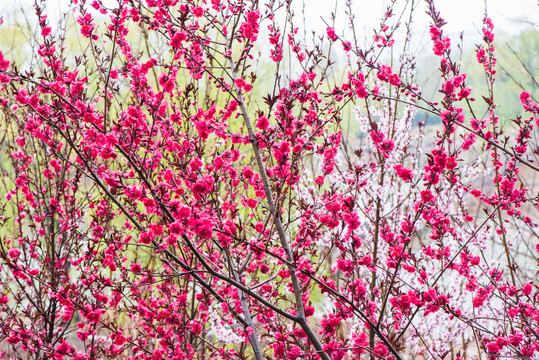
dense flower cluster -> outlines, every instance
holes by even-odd
[[[527,174],[539,171],[536,164],[539,106],[527,91],[519,97],[526,116],[514,119],[515,133],[500,124],[492,88],[484,96],[486,111],[474,102],[474,91],[451,54],[451,43],[432,1],[428,1],[432,50],[439,62],[440,102],[426,99],[413,80],[415,62],[412,55],[403,53],[396,62],[384,63],[401,26],[393,16],[395,1],[391,3],[369,48],[361,48],[330,26],[311,43],[302,37],[288,1],[195,1],[159,0],[104,2],[71,1],[82,46],[74,56],[61,43],[66,29],[49,27],[43,3],[35,6],[41,37],[35,39],[35,69],[27,71],[0,51],[0,99],[5,157],[0,222],[0,358],[95,359],[358,359],[367,356],[384,359],[439,358],[536,358],[539,354],[539,290],[535,277],[539,246],[531,238],[537,227],[538,196]],[[494,28],[489,18],[484,18],[484,43],[477,48],[477,59],[489,82],[495,82]],[[417,125],[418,110],[440,119],[428,138],[423,122]],[[352,107],[359,123],[356,135],[344,130]],[[276,74],[260,76],[262,56],[264,50]],[[331,50],[350,59],[346,64],[335,63]],[[283,14],[286,24],[276,21]]]

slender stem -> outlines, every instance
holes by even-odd
[[[246,326],[251,328],[252,332],[249,338],[256,360],[263,360],[263,356],[254,326],[248,302],[244,292],[240,289],[238,289],[242,310],[244,315],[245,321]],[[236,282],[240,283],[241,281],[240,275],[232,263],[227,249],[223,249],[223,252],[225,255],[229,264],[230,269],[236,281]]]
[[[310,327],[306,319],[300,282],[296,274],[296,268],[294,265],[294,260],[290,245],[283,227],[280,214],[276,207],[268,178],[257,139],[252,124],[251,120],[244,102],[242,90],[234,83],[237,78],[237,73],[230,48],[227,48],[227,55],[234,86],[234,90],[237,95],[236,100],[240,108],[244,122],[248,132],[262,182],[268,205],[269,210],[273,217],[273,221],[278,233],[279,239],[282,246],[286,253],[288,263],[287,264],[290,274],[294,294],[296,302],[296,307],[297,315],[296,320],[306,334],[309,340],[313,345],[323,360],[330,360],[330,356],[324,351],[322,345]]]

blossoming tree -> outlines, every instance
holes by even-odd
[[[299,31],[290,1],[156,0],[107,2],[72,0],[69,6],[76,23],[67,16],[57,25],[49,22],[43,1],[34,5],[39,25],[31,63],[17,64],[0,51],[3,191],[0,239],[0,357],[12,359],[288,359],[537,358],[539,353],[539,320],[537,272],[537,184],[533,182],[539,170],[537,132],[539,106],[527,92],[514,93],[526,115],[504,120],[498,117],[494,89],[496,70],[493,23],[485,16],[482,43],[477,46],[477,66],[482,68],[490,90],[484,94],[474,93],[454,56],[455,50],[432,1],[427,1],[433,54],[438,57],[441,100],[427,99],[414,81],[415,63],[408,46],[414,1],[396,13],[397,0],[390,3],[370,46],[358,46],[350,4],[347,11],[352,31],[340,34],[333,23],[310,40]],[[440,125],[416,124],[419,112],[441,120]],[[356,135],[344,131],[351,121],[358,122]]]

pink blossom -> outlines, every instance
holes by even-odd
[[[46,26],[44,27],[43,27],[41,31],[41,35],[44,37],[47,37],[51,32],[51,27],[47,26]]]
[[[326,30],[327,35],[330,40],[332,41],[336,41],[337,39],[337,37],[335,33],[335,29],[332,27],[327,27]]]
[[[269,123],[268,119],[264,116],[260,117],[259,117],[256,124],[257,128],[261,129],[259,130],[264,130],[268,128],[269,124]]]
[[[14,260],[18,258],[21,253],[21,251],[19,249],[15,248],[10,248],[8,251],[8,255]]]
[[[423,190],[425,191],[421,191],[421,198],[423,202],[431,202],[435,200],[435,198],[430,190]]]
[[[6,60],[5,61],[4,55],[0,50],[0,70],[6,70],[9,66],[10,62]]]
[[[397,176],[399,176],[402,180],[407,181],[411,181],[413,177],[413,173],[411,169],[406,168],[399,164],[395,165],[392,167],[395,169]]]
[[[528,296],[531,295],[533,288],[532,284],[530,283],[525,283],[522,289],[523,294]]]

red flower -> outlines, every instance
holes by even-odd
[[[267,117],[263,116],[261,117],[259,117],[256,124],[256,127],[260,129],[260,130],[264,130],[268,128],[269,124]]]
[[[41,35],[44,37],[47,37],[51,32],[51,27],[47,26],[46,26],[44,27],[43,27],[41,31]]]
[[[431,191],[429,190],[423,190],[425,191],[421,191],[421,198],[423,202],[431,202],[435,200],[435,198]]]
[[[402,180],[407,181],[411,181],[413,177],[413,173],[411,169],[406,168],[399,164],[398,164],[393,167],[396,172],[397,176],[399,176]]]
[[[332,41],[336,41],[337,39],[337,37],[335,33],[335,29],[332,27],[327,27],[326,31],[328,38]]]

